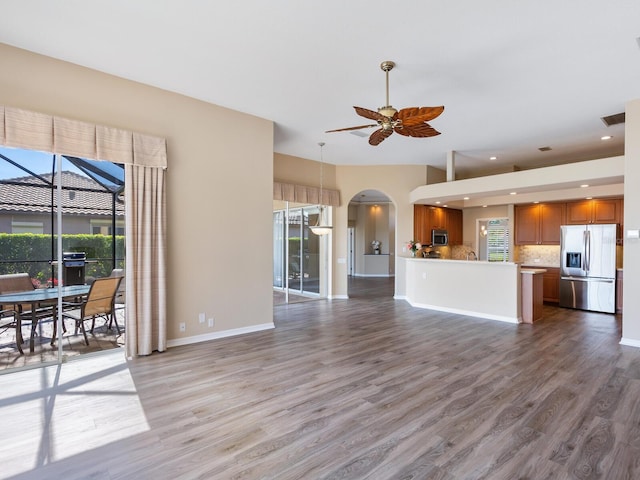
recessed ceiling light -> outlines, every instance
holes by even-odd
[[[487,208],[487,205],[484,205],[481,207],[486,208]]]
[[[516,192],[510,192],[510,195],[515,195],[518,193]]]
[[[497,157],[496,156],[492,156],[488,159],[493,160],[497,160]]]
[[[439,205],[441,202],[439,201],[434,202]]]
[[[446,204],[444,204],[443,207],[445,207],[445,208],[449,206]]]
[[[535,201],[532,203],[536,204],[539,204],[539,201]]]
[[[579,186],[582,188],[585,188],[590,186],[587,184],[583,184]]]
[[[613,137],[609,135],[604,135],[606,136],[602,136],[601,139],[601,140],[605,141],[603,140],[609,140]]]
[[[468,200],[471,198],[469,197],[464,197],[463,200]]]
[[[590,200],[594,197],[585,197],[585,199]]]

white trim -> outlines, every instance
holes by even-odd
[[[349,296],[347,295],[332,295],[328,297],[327,298],[331,300],[334,299],[349,299]]]
[[[631,339],[622,337],[620,341],[620,345],[630,346],[633,347],[640,348],[640,340]]]
[[[404,300],[408,301],[408,299],[406,295],[395,295],[393,296],[394,300]],[[411,303],[410,301],[409,303]]]
[[[352,276],[357,277],[379,277],[388,278],[396,276],[393,274],[355,274]]]
[[[274,323],[267,323],[263,324],[255,325],[249,327],[245,327],[210,333],[199,335],[168,340],[167,345],[169,347],[181,346],[234,336],[262,331],[276,328],[275,327]]]
[[[522,317],[511,317],[484,313],[467,310],[424,304],[418,303],[414,303],[407,299],[407,302],[413,307],[433,310],[481,318],[500,321],[515,324],[522,323]]]

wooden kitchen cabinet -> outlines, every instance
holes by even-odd
[[[560,269],[559,268],[544,267],[547,271],[543,274],[543,301],[557,303],[559,302]]]
[[[617,314],[622,314],[623,308],[623,269],[617,269],[616,280],[616,305],[615,309]]]
[[[622,220],[622,211],[623,205],[621,199],[593,199],[566,203],[566,224],[610,224],[612,223],[620,224]]]
[[[450,245],[462,245],[463,241],[463,219],[462,210],[454,209],[447,209],[447,227]]]
[[[521,268],[543,268],[547,271],[542,274],[543,283],[542,290],[543,301],[547,302],[556,303],[560,302],[559,301],[560,269],[553,267],[543,267],[533,265],[523,266]]]
[[[431,218],[431,229],[447,230],[447,209],[442,207],[437,207],[431,206],[429,207]]]
[[[430,213],[427,205],[414,205],[414,231],[413,240],[425,244],[431,242],[431,228]]]
[[[413,239],[423,244],[431,244],[431,234],[433,229],[439,229],[448,231],[450,245],[457,245],[462,244],[462,210],[426,205],[416,205],[414,207],[414,237]]]
[[[560,227],[564,223],[565,213],[565,203],[546,203],[544,204],[520,205],[515,205],[515,236],[514,243],[517,245],[560,245]]]

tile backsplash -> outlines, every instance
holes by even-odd
[[[534,266],[537,265],[551,267],[560,267],[560,245],[524,245],[515,247],[517,256],[516,261],[521,264]]]

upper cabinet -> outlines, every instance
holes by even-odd
[[[431,242],[431,226],[430,213],[426,205],[414,205],[414,231],[413,240],[417,242],[426,244]]]
[[[618,224],[618,242],[621,243],[621,237],[624,200],[616,197],[615,199],[597,199],[566,202],[556,202],[543,204],[523,205],[515,205],[514,209],[515,215],[515,237],[514,244],[519,245],[560,245],[560,226],[564,224],[584,225],[589,224]]]
[[[433,229],[448,230],[449,245],[457,245],[462,244],[462,210],[426,205],[420,205],[416,204],[414,207],[414,240],[426,245],[431,244],[431,234]]]
[[[448,240],[450,245],[462,245],[463,241],[463,219],[462,210],[454,209],[447,209],[447,220]]]
[[[619,225],[622,221],[622,199],[592,199],[566,203],[566,224],[609,224],[614,223]]]
[[[565,213],[565,203],[546,203],[548,204],[515,205],[515,239],[514,243],[517,245],[560,245],[560,226],[564,223]]]

